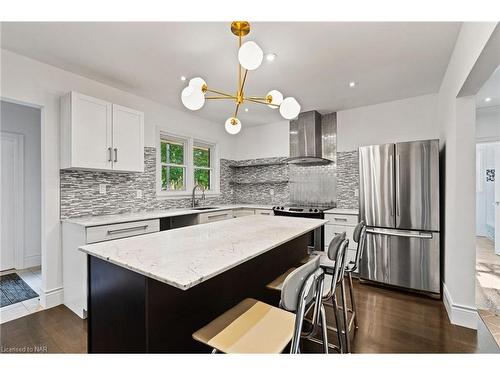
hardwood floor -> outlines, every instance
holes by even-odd
[[[443,303],[439,301],[415,295],[355,282],[356,297],[359,315],[359,327],[353,340],[353,352],[358,353],[473,353],[479,351],[476,331],[456,326],[450,324]],[[0,325],[0,346],[4,352],[10,348],[45,347],[47,352],[86,353],[86,321],[81,320],[64,306],[58,306]]]

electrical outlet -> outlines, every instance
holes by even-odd
[[[274,196],[275,192],[274,189],[271,188],[269,191],[269,194],[272,196]]]
[[[354,195],[355,197],[359,197],[359,190],[357,187],[354,191]]]
[[[99,184],[99,193],[105,195],[107,192],[107,188],[106,184]]]
[[[234,192],[232,188],[230,191],[231,196],[232,195],[233,195]]]
[[[143,194],[142,189],[141,191],[140,189],[136,191],[136,198],[142,198],[143,196]]]

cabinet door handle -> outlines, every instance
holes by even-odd
[[[107,231],[108,235],[114,234],[127,232],[131,231],[142,230],[146,230],[148,227],[148,225],[140,225],[142,226],[138,226],[126,228],[111,230],[109,230]]]
[[[334,218],[335,221],[341,221],[346,222],[347,220],[347,218]]]
[[[110,147],[108,147],[108,151],[109,155],[108,162],[112,162],[112,148]]]
[[[115,158],[114,157],[114,162],[118,162],[118,153],[117,148],[114,148]]]

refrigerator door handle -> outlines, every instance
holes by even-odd
[[[400,215],[400,201],[399,203],[400,197],[400,156],[398,152],[396,155],[396,216],[399,217]]]
[[[391,197],[391,203],[390,212],[391,216],[394,216],[394,197]],[[390,179],[390,190],[393,195],[394,192],[394,181],[391,177]],[[395,173],[391,171],[395,170],[394,169],[393,163],[393,159],[391,156],[389,159],[389,162],[391,173]]]
[[[397,230],[378,229],[372,228],[368,228],[367,230],[366,228],[366,233],[391,236],[405,237],[425,239],[431,239],[434,237],[433,236],[432,232],[405,231]]]

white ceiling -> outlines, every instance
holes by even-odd
[[[500,106],[500,65],[491,76],[484,84],[476,95],[476,107],[481,108],[495,106]],[[489,102],[484,101],[487,98],[492,98]]]
[[[458,34],[460,23],[289,23],[256,23],[245,40],[254,40],[267,52],[275,52],[278,56],[274,63],[265,62],[257,71],[249,72],[246,87],[246,94],[254,96],[264,95],[271,89],[278,89],[288,96],[295,96],[305,111],[313,109],[326,112],[379,103],[438,91]],[[180,101],[180,93],[185,84],[180,79],[181,74],[187,77],[202,76],[210,87],[230,92],[235,91],[237,79],[237,40],[230,31],[229,23],[172,23],[31,23],[2,23],[2,47],[61,68],[159,102],[185,110]],[[249,112],[240,111],[240,119],[244,125],[255,125],[282,120],[278,112],[265,106],[248,103]],[[221,123],[232,113],[235,104],[224,101],[209,101],[196,115]],[[347,86],[350,80],[359,83],[352,89]]]

